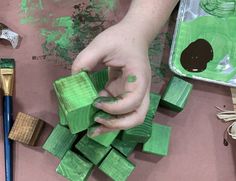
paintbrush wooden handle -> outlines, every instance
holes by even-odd
[[[9,139],[8,138],[9,133],[12,126],[13,121],[12,118],[12,96],[4,96],[3,101],[4,101],[3,104],[3,118],[4,136],[4,147],[5,165],[5,181],[13,181],[13,177],[12,160],[12,141]]]

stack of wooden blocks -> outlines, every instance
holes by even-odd
[[[175,111],[181,111],[184,107],[189,94],[192,88],[192,85],[176,77],[172,78],[163,96],[153,93],[150,94],[150,103],[148,112],[145,119],[144,123],[136,127],[123,131],[118,131],[107,133],[94,137],[90,137],[89,134],[84,133],[86,129],[89,133],[94,126],[94,116],[99,110],[92,106],[94,101],[98,96],[98,92],[104,88],[108,78],[108,70],[104,70],[91,75],[84,72],[64,78],[55,81],[54,86],[58,99],[59,105],[59,112],[60,122],[51,133],[44,145],[43,148],[61,160],[59,165],[55,171],[71,181],[81,181],[86,180],[95,166],[115,181],[125,181],[135,168],[135,165],[128,160],[128,156],[133,152],[137,144],[143,144],[143,152],[150,153],[161,156],[167,155],[170,140],[171,128],[157,123],[153,122],[159,103]]]

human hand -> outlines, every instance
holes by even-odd
[[[109,68],[109,80],[104,90],[100,92],[100,96],[110,96],[120,98],[114,102],[95,102],[95,106],[99,109],[116,116],[115,118],[109,118],[109,120],[101,117],[96,117],[94,120],[102,125],[94,131],[93,136],[106,132],[117,130],[122,130],[130,128],[143,123],[149,106],[149,96],[151,81],[151,71],[148,58],[148,42],[142,34],[129,26],[127,23],[122,22],[109,28],[97,36],[76,58],[72,66],[72,74],[84,70],[91,71],[99,64],[103,64]]]

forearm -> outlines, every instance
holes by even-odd
[[[176,5],[178,1],[179,0],[150,0],[146,1],[142,0],[133,0],[131,4],[130,8],[128,12],[122,21],[124,23],[125,23],[129,24],[131,29],[142,36],[147,43],[148,44],[150,43],[161,30],[161,29],[166,22],[172,11]]]

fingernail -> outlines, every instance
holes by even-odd
[[[118,99],[114,97],[107,97],[101,96],[97,98],[96,98],[93,103],[94,106],[98,108],[99,104],[104,103],[113,103],[117,101]]]
[[[114,118],[115,116],[110,114],[103,111],[100,111],[96,113],[94,117],[94,119],[97,123],[96,118],[97,120],[100,119],[109,120]]]
[[[98,125],[96,126],[94,126],[89,128],[87,133],[88,137],[95,137],[99,135],[101,131],[100,128],[100,126]]]

